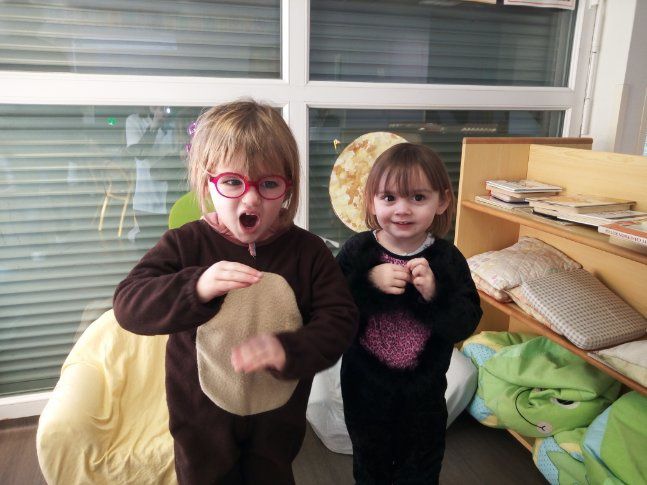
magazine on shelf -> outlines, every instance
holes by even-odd
[[[611,224],[598,226],[598,230],[600,233],[607,234],[616,238],[623,239],[645,246],[647,246],[647,217],[636,219],[632,221],[618,221]]]
[[[560,192],[562,187],[532,180],[526,179],[509,181],[505,180],[486,180],[486,189],[496,188],[510,192],[515,193]]]
[[[510,211],[530,212],[531,210],[530,206],[526,203],[511,203],[503,201],[491,196],[483,195],[485,196],[475,196],[475,202],[492,207]]]
[[[565,213],[557,211],[552,211],[557,213],[556,217],[566,220],[582,224],[593,226],[607,225],[615,222],[636,220],[640,218],[647,217],[647,213],[638,211],[626,210],[620,211],[610,211],[591,213]]]
[[[581,194],[574,194],[572,195],[560,195],[548,197],[529,197],[527,200],[533,208],[539,208],[550,209],[565,213],[594,213],[608,211],[614,211],[629,210],[635,201]]]

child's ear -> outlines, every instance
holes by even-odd
[[[369,215],[375,216],[375,213],[374,204],[372,200],[368,200],[366,204],[366,211],[367,211]]]
[[[436,214],[438,215],[442,214],[448,209],[450,202],[451,198],[450,197],[449,189],[446,189],[443,194],[439,194],[440,198],[440,203],[437,210]]]
[[[289,187],[283,197],[282,206],[282,207],[287,208],[291,200],[292,193],[292,189],[290,188]]]

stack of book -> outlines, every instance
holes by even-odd
[[[506,180],[487,180],[486,185],[489,195],[475,197],[476,202],[506,210],[517,210],[528,212],[532,210],[528,202],[528,197],[534,197],[549,196],[557,194],[563,189],[561,187],[527,179],[510,181]]]
[[[619,221],[628,221],[647,216],[647,213],[630,210],[635,201],[588,195],[577,194],[573,195],[563,195],[548,197],[529,198],[529,204],[534,213],[550,216],[559,219],[597,227]]]

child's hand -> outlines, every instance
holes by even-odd
[[[404,293],[406,284],[411,280],[411,276],[410,272],[407,268],[397,265],[389,263],[384,263],[374,267],[369,271],[368,276],[369,281],[376,287],[384,293],[397,295]]]
[[[267,333],[257,335],[249,339],[236,347],[232,349],[230,361],[235,371],[248,373],[267,368],[275,369],[280,371],[284,368],[286,360],[286,355],[283,346],[275,335]]]
[[[428,261],[424,258],[416,258],[408,261],[406,267],[411,273],[413,284],[421,295],[426,301],[430,301],[436,294],[436,286],[435,277],[429,265]]]
[[[200,302],[205,303],[232,290],[250,286],[258,282],[262,276],[262,273],[249,266],[235,262],[223,261],[219,261],[208,268],[200,277],[196,285],[196,289]]]

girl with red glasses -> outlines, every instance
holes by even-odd
[[[175,465],[179,483],[294,484],[291,464],[301,446],[305,431],[305,412],[313,375],[335,363],[350,343],[355,333],[358,313],[345,280],[332,255],[320,238],[293,224],[299,197],[299,165],[297,145],[289,128],[275,108],[252,101],[240,101],[217,106],[205,112],[198,118],[189,150],[189,181],[203,208],[203,219],[166,232],[117,288],[114,300],[115,315],[122,327],[139,334],[169,334],[166,361],[166,388],[170,419],[169,425],[175,446]],[[216,211],[206,213],[209,199]]]

